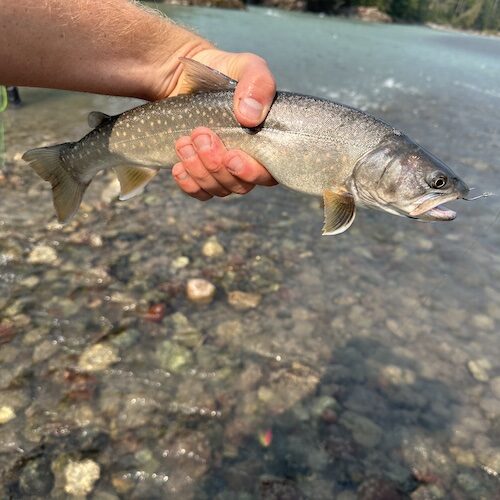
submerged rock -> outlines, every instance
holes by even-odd
[[[255,308],[259,305],[262,298],[260,294],[240,291],[232,291],[228,293],[228,301],[230,305],[239,310],[244,310],[248,309]]]
[[[216,289],[214,285],[208,281],[203,279],[192,279],[188,281],[186,288],[186,292],[188,299],[192,302],[199,304],[207,304],[212,301],[216,291]]]
[[[120,360],[115,347],[104,343],[100,343],[91,346],[84,350],[80,357],[78,365],[79,368],[85,371],[89,371],[94,372],[106,370],[110,366]]]
[[[13,408],[9,406],[1,406],[0,409],[0,425],[8,422],[14,419],[16,416],[15,412]]]
[[[190,351],[184,347],[176,344],[174,342],[167,340],[162,343],[157,353],[157,357],[161,367],[167,371],[176,372],[180,371],[186,365],[192,361],[192,355]]]
[[[203,255],[210,258],[217,257],[224,254],[224,248],[217,239],[214,237],[207,240],[202,247],[202,251]]]
[[[33,248],[28,257],[28,262],[32,264],[51,264],[56,262],[58,257],[57,253],[55,249],[49,246],[45,245],[38,245]]]
[[[53,487],[54,477],[50,468],[50,463],[48,459],[44,457],[31,460],[23,467],[19,477],[19,487],[20,491],[23,495],[31,497],[37,495],[46,495],[50,493]]]
[[[491,363],[487,359],[483,358],[481,359],[471,360],[466,364],[472,376],[477,380],[481,382],[487,382],[489,379],[489,373],[488,373],[491,368]]]
[[[382,437],[383,431],[378,425],[366,417],[350,411],[345,411],[340,418],[340,423],[351,431],[353,439],[362,446],[370,448],[378,445]]]
[[[66,467],[65,466],[64,474],[66,482],[64,489],[66,493],[77,496],[83,496],[89,494],[93,489],[95,482],[100,478],[100,468],[98,464],[92,460],[86,459],[78,462],[70,460]]]

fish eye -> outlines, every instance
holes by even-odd
[[[443,173],[439,172],[439,173],[434,174],[430,180],[429,184],[432,188],[437,189],[442,189],[446,186],[448,182],[448,178]]]

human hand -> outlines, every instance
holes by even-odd
[[[173,166],[172,175],[181,189],[191,196],[204,201],[216,196],[224,197],[232,193],[245,194],[258,185],[271,186],[277,183],[261,164],[241,150],[227,150],[219,137],[208,128],[200,127],[192,132],[190,136],[183,136],[176,141],[176,149],[180,162]],[[216,69],[238,81],[234,96],[234,112],[237,119],[244,127],[255,127],[265,119],[272,103],[276,90],[274,78],[265,61],[256,55],[247,53],[231,53],[213,49],[206,49],[195,54],[192,58],[208,66]],[[172,95],[176,95],[183,84],[182,73],[178,84]]]

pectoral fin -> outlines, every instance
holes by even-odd
[[[183,85],[179,92],[180,93],[214,92],[215,91],[234,90],[237,84],[237,82],[224,74],[199,62],[192,59],[181,57],[180,60],[184,66],[185,72]]]
[[[335,192],[331,190],[325,190],[323,194],[324,204],[324,211],[325,219],[322,234],[325,235],[334,235],[339,234],[347,230],[351,225],[355,219],[356,209],[353,196],[347,192]]]
[[[159,169],[137,166],[120,166],[114,168],[121,186],[121,190],[119,198],[121,200],[127,200],[137,195],[142,193],[145,187],[157,173]]]

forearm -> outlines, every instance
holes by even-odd
[[[161,17],[125,0],[0,0],[0,84],[45,87],[154,99],[168,95],[175,86],[181,70],[178,60],[180,56],[189,57],[211,45],[205,40]]]

